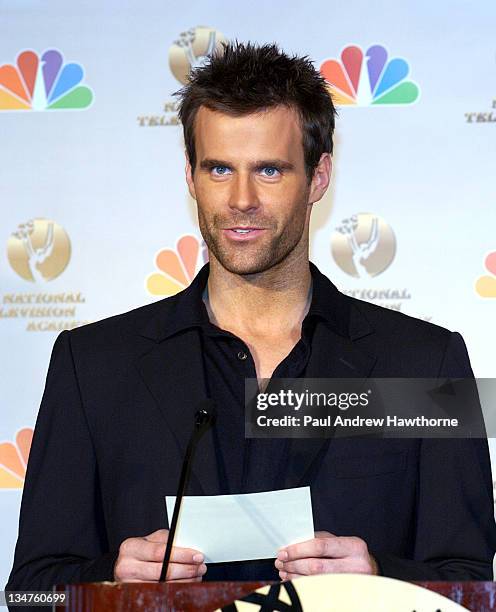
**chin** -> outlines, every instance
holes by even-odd
[[[263,272],[273,266],[271,264],[256,262],[236,262],[232,260],[220,259],[219,258],[219,262],[228,272],[239,275],[243,275],[258,274]]]
[[[268,258],[266,253],[261,256],[230,257],[228,254],[221,254],[221,256],[217,258],[219,262],[228,272],[239,275],[249,275],[262,273],[270,269],[282,261],[285,256],[281,257],[278,257],[274,254]]]
[[[214,240],[206,241],[209,247],[210,252],[224,269],[233,274],[242,275],[251,275],[263,273],[282,262],[291,252],[294,246],[291,249],[287,243],[283,243],[234,246],[220,243]]]

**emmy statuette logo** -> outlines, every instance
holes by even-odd
[[[207,59],[216,49],[221,47],[221,43],[226,41],[222,33],[211,27],[198,26],[181,33],[179,37],[169,49],[169,64],[171,71],[177,80],[183,84],[187,83],[190,72],[196,68],[203,66]]]
[[[331,249],[333,257],[338,266],[347,274],[356,278],[365,278],[377,276],[387,269],[394,259],[396,248],[396,239],[390,226],[380,217],[371,213],[360,213],[343,220],[332,235],[331,240]]]
[[[19,225],[16,231],[9,237],[7,245],[7,253],[9,262],[12,268],[21,278],[32,282],[41,283],[52,280],[62,273],[70,260],[71,247],[69,237],[63,228],[53,220],[38,218]]]

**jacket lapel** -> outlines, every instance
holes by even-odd
[[[208,276],[208,265],[199,272],[190,287],[176,296],[157,303],[157,314],[146,321],[139,334],[154,341],[152,348],[137,360],[136,365],[174,439],[178,456],[182,462],[191,433],[198,404],[207,398],[200,332],[196,327],[180,330],[184,317],[186,299],[190,299],[192,291],[196,292],[196,299],[201,300],[201,290]],[[332,283],[314,267],[314,281],[320,284],[319,293],[325,296],[324,303],[319,306],[323,314],[333,313],[316,322],[312,343],[312,350],[306,371],[305,378],[368,378],[373,370],[377,358],[360,347],[360,339],[373,333],[373,328],[352,301],[337,290]],[[331,439],[295,439],[290,440],[274,439],[270,449],[270,466],[285,465],[279,478],[275,473],[272,487],[285,488],[309,484],[322,456],[328,451]],[[190,493],[193,486],[205,495],[219,494],[220,486],[212,427],[199,442],[192,466]],[[248,488],[259,488],[261,475],[259,471]],[[177,481],[181,463],[177,464]]]
[[[197,328],[192,328],[155,344],[151,350],[138,359],[136,365],[144,381],[155,400],[158,410],[166,422],[174,438],[180,460],[172,469],[177,470],[177,483],[179,479],[182,462],[194,425],[195,416],[199,403],[207,398],[200,338]],[[197,487],[204,494],[219,494],[219,484],[215,450],[211,427],[199,441],[192,463],[190,485],[186,494],[192,494]]]
[[[361,314],[352,307],[349,314],[348,327],[349,331],[346,336],[338,332],[335,327],[324,321],[319,321],[315,328],[312,344],[312,352],[307,366],[305,378],[368,378],[373,370],[377,357],[361,349],[358,341],[361,337],[371,334],[373,330]],[[332,442],[331,438],[295,438],[290,441],[290,449],[283,488],[303,486],[310,484],[323,456],[327,453]],[[346,299],[342,294],[337,293],[338,299]]]

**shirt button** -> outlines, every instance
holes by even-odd
[[[240,350],[237,354],[238,359],[242,360],[246,360],[247,358],[247,354],[243,351]]]

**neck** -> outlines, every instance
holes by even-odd
[[[254,274],[240,275],[227,271],[213,255],[210,260],[210,272],[208,282],[208,294],[206,305],[211,321],[219,327],[241,334],[269,337],[291,334],[291,330],[301,330],[301,324],[309,309],[311,298],[311,275],[307,253],[293,253],[284,260],[266,271]]]

